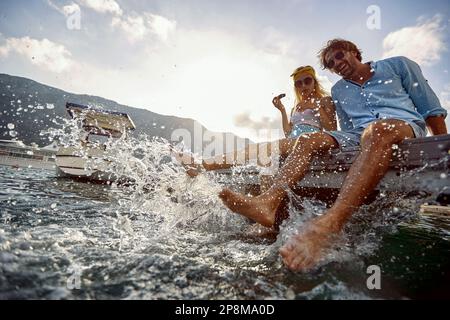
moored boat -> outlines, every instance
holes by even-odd
[[[130,131],[135,129],[135,126],[128,114],[119,112],[109,111],[72,103],[67,103],[66,108],[70,116],[74,119],[79,120],[81,132],[79,139],[75,145],[65,146],[61,147],[56,155],[56,162],[58,174],[61,176],[84,180],[88,180],[98,182],[109,182],[127,180],[127,178],[116,174],[111,169],[115,159],[110,155],[112,154],[108,148],[108,140],[121,138],[126,139]]]
[[[54,170],[55,168],[55,158],[56,150],[49,146],[41,148],[34,144],[30,146],[26,145],[20,140],[0,140],[0,165],[4,165],[16,168],[22,167],[39,169]]]

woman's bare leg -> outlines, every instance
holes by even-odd
[[[202,164],[195,164],[193,156],[183,153],[178,153],[177,158],[186,169],[188,174],[191,176],[195,176],[203,169],[207,171],[224,169],[228,169],[235,166],[244,165],[254,161],[259,165],[268,167],[272,165],[272,159],[276,154],[285,157],[291,153],[296,143],[296,139],[283,139],[278,141],[261,143],[248,145],[243,149],[202,160]]]

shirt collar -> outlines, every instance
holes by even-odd
[[[364,63],[370,65],[372,71],[373,69],[374,71],[374,75],[373,73],[372,78],[374,77],[377,69],[377,62],[373,61],[369,61],[369,62]],[[355,85],[360,86],[359,84],[351,80],[346,79],[342,78],[340,79],[344,81],[345,82],[350,83]],[[366,83],[371,81],[369,80],[367,80]]]

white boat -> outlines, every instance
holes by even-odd
[[[126,138],[130,130],[134,130],[135,126],[128,114],[124,113],[98,109],[73,103],[67,103],[66,108],[70,116],[74,119],[79,120],[82,133],[77,144],[72,146],[65,146],[60,148],[56,155],[56,161],[57,171],[60,176],[68,177],[76,179],[87,180],[99,182],[110,182],[114,181],[127,180],[127,178],[115,174],[111,169],[114,158],[108,156],[109,152],[106,142],[110,139]]]
[[[55,157],[56,151],[48,147],[39,148],[35,143],[30,146],[25,145],[21,140],[0,140],[0,164],[17,168],[21,167],[51,170],[55,170]]]

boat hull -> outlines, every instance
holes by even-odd
[[[56,167],[55,162],[42,160],[31,159],[27,159],[2,155],[0,155],[0,165],[11,166],[11,167],[20,168],[18,167],[25,168],[29,168],[49,170],[55,170]]]
[[[58,176],[78,179],[83,180],[89,180],[99,182],[114,182],[123,179],[112,172],[107,171],[111,166],[112,161],[108,160],[103,149],[96,147],[64,147],[59,149],[58,153],[56,155],[56,164]]]

